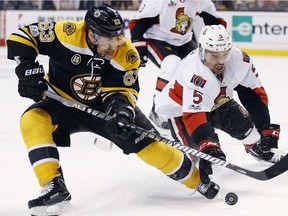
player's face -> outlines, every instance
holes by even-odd
[[[108,55],[118,47],[116,46],[118,46],[122,45],[125,39],[126,38],[122,35],[121,35],[117,37],[111,37],[99,36],[95,34],[91,31],[90,33],[90,37],[89,38],[91,42],[95,47],[98,54],[103,57]]]
[[[205,60],[204,62],[205,64],[213,73],[218,74],[222,74],[224,71],[225,67],[225,63],[229,60],[230,56],[230,50],[218,52],[215,52],[206,50],[205,56]]]

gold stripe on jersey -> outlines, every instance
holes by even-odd
[[[38,46],[37,40],[31,35],[31,34],[26,27],[22,27],[21,30],[27,34],[28,37],[29,35],[29,37],[33,42],[33,43],[37,48]]]
[[[84,20],[79,22],[68,20],[63,20],[58,22],[57,22],[55,26],[55,32],[59,41],[63,44],[67,44],[72,45],[72,46],[86,49],[86,48],[90,50],[86,41],[86,35],[85,26],[85,22]],[[90,54],[93,52],[89,51],[91,52]]]
[[[106,88],[108,87],[104,88],[102,86],[102,93],[106,93],[102,100],[103,101],[105,101],[106,98],[114,94],[122,93],[121,94],[125,96],[126,96],[130,104],[134,107],[136,106],[136,104],[138,96],[138,91],[134,90],[136,89],[126,88],[116,88],[112,87]]]
[[[111,65],[112,65],[117,69],[123,71],[127,71],[135,69],[138,69],[140,64],[140,60],[139,55],[136,49],[128,38],[125,38],[125,39],[124,43],[111,53],[112,60],[111,61]],[[125,58],[122,57],[125,56]]]
[[[28,46],[33,48],[37,53],[38,56],[39,52],[39,51],[37,47],[30,41],[28,39],[15,34],[11,34],[8,39],[8,40],[13,41],[24,44]]]

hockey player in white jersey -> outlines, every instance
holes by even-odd
[[[216,11],[215,6],[210,0],[184,0],[159,0],[155,1],[151,0],[143,0],[135,17],[130,21],[129,26],[131,33],[131,39],[134,45],[137,49],[140,55],[141,61],[141,66],[145,66],[149,58],[160,70],[157,80],[155,94],[158,94],[172,78],[180,61],[190,52],[198,46],[192,39],[192,27],[196,17],[198,16],[202,17],[205,25],[220,24],[226,26],[226,22],[220,17]],[[163,116],[156,115],[154,102],[149,118],[159,127],[167,129],[169,128],[167,121]]]
[[[175,78],[169,82],[162,92],[160,96],[155,98],[156,102],[156,111],[160,113],[172,117],[173,127],[183,143],[196,148],[215,157],[224,158],[225,156],[220,146],[220,142],[214,128],[220,129],[242,142],[246,151],[258,159],[272,162],[276,162],[280,159],[269,150],[272,148],[277,148],[280,131],[280,126],[276,124],[271,124],[268,106],[268,98],[264,88],[261,83],[258,72],[255,67],[252,60],[248,54],[232,46],[231,36],[222,25],[212,25],[203,27],[199,37],[199,48],[189,54],[182,62],[179,66],[176,72]],[[204,182],[212,172],[211,164],[201,159],[199,166],[202,171],[201,177]],[[242,105],[238,104],[233,98],[233,91],[237,92]]]

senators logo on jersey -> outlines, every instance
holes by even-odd
[[[180,7],[182,8],[178,8],[176,12],[176,20],[175,27],[170,30],[172,32],[177,33],[183,35],[185,35],[186,34],[188,30],[190,30],[192,23],[192,18],[191,18],[186,14],[184,12],[184,7]]]
[[[191,80],[191,81],[193,84],[202,88],[204,87],[207,81],[200,76],[194,74]]]

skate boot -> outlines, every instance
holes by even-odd
[[[153,104],[152,109],[149,115],[149,119],[158,127],[160,128],[167,129],[167,130],[170,129],[169,122],[168,124],[168,119],[166,119],[162,116],[157,114],[155,111],[155,104],[153,99]]]
[[[31,215],[34,216],[50,216],[57,215],[63,211],[64,206],[68,206],[67,205],[71,199],[71,196],[65,185],[65,183],[62,177],[60,176],[61,177],[56,177],[47,184],[41,191],[41,196],[28,202],[28,206],[31,211]]]
[[[207,184],[205,184],[201,183],[199,187],[198,185],[197,191],[208,199],[213,199],[218,193],[220,189],[219,185],[218,185],[212,181],[211,181]]]
[[[280,161],[284,156],[270,152],[268,152],[264,155],[263,153],[261,157],[261,154],[256,150],[258,149],[254,147],[257,145],[245,145],[244,144],[246,153],[250,154],[251,155],[258,161],[264,161],[274,163],[274,164]]]

